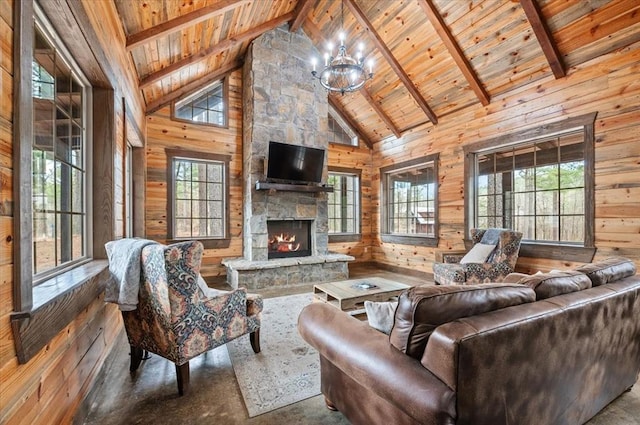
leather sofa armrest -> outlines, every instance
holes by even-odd
[[[456,418],[455,393],[427,369],[416,360],[399,351],[389,343],[388,336],[368,326],[366,322],[362,322],[327,304],[317,302],[304,308],[298,319],[298,329],[303,338],[325,358],[362,386],[372,391],[419,421],[429,412],[445,413],[451,418]]]

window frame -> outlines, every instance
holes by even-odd
[[[357,203],[355,212],[357,215],[357,230],[351,233],[328,233],[328,239],[329,243],[344,242],[354,242],[362,240],[362,184],[361,186],[362,178],[362,170],[353,168],[330,166],[328,168],[328,174],[335,174],[346,175],[354,177],[357,179],[357,193],[355,199]]]
[[[329,128],[329,118],[333,119],[337,125],[339,125],[343,132],[347,134],[351,138],[351,143],[344,143],[332,141],[328,142],[335,145],[344,146],[350,146],[359,147],[359,138],[357,133],[345,120],[341,115],[333,106],[329,104],[328,109],[327,126],[330,133],[334,134],[336,133]]]
[[[91,244],[92,222],[90,218],[90,204],[91,200],[88,189],[92,180],[92,168],[93,163],[91,159],[92,148],[87,125],[91,103],[91,86],[70,53],[59,38],[40,9],[36,8],[36,13],[34,19],[34,32],[38,30],[55,51],[56,58],[63,62],[69,69],[70,74],[82,88],[82,105],[81,118],[82,126],[81,130],[82,136],[82,161],[80,167],[75,166],[70,162],[66,165],[70,168],[80,169],[84,175],[82,181],[82,207],[81,211],[83,235],[82,246],[83,255],[79,258],[70,260],[60,265],[52,267],[36,273],[32,273],[32,283],[34,287],[82,264],[91,261],[92,253],[90,248]],[[54,92],[54,97],[52,101],[53,110],[57,115],[59,104],[57,98],[58,93]],[[53,141],[54,163],[67,163],[55,155],[56,142],[54,133]],[[63,210],[54,205],[54,213],[57,223],[57,217]],[[35,219],[35,212],[32,204],[31,211],[32,224]],[[31,195],[33,200],[34,192],[32,179],[31,188]],[[36,149],[32,143],[31,150],[32,155]],[[30,120],[35,124],[33,111]],[[64,191],[64,186],[60,184],[60,191]],[[32,231],[32,247],[35,238]],[[70,121],[76,121],[70,116]],[[56,229],[56,236],[60,235]],[[77,215],[75,212],[70,215]],[[33,176],[33,166],[31,172]]]
[[[439,176],[438,172],[439,168],[439,153],[436,153],[380,168],[380,190],[381,196],[380,225],[381,233],[380,235],[382,242],[399,244],[434,247],[438,246],[439,240]],[[389,233],[388,225],[388,218],[389,214],[388,210],[391,206],[387,198],[388,189],[387,184],[387,175],[399,170],[417,168],[419,166],[433,162],[435,191],[434,192],[434,236],[408,235],[395,234]]]
[[[575,132],[582,132],[584,140],[584,197],[585,201],[584,212],[584,240],[581,246],[576,244],[527,241],[521,241],[520,255],[524,257],[554,259],[581,262],[591,262],[596,251],[594,230],[595,222],[595,131],[594,126],[597,112],[594,112],[500,136],[467,145],[463,147],[465,159],[464,171],[465,179],[465,217],[466,241],[469,242],[470,229],[474,226],[477,197],[476,192],[476,155],[502,148],[507,149],[514,146],[524,146],[528,143],[532,144],[538,141]]]
[[[219,80],[217,80],[180,99],[173,101],[170,108],[171,114],[171,120],[184,123],[229,129],[229,88],[228,77],[224,77]],[[223,100],[223,114],[224,124],[222,125],[213,123],[197,121],[178,117],[176,114],[176,107],[181,103],[187,103],[197,98],[197,97],[214,89],[218,85],[222,85]]]
[[[24,365],[103,292],[108,263],[105,259],[104,243],[113,238],[113,162],[95,161],[100,152],[109,152],[114,149],[115,137],[115,99],[113,90],[97,88],[80,72],[86,86],[85,121],[87,171],[85,202],[87,206],[86,254],[87,260],[55,275],[35,286],[32,271],[32,168],[31,164],[33,131],[32,65],[36,18],[54,40],[54,45],[78,74],[76,56],[72,55],[39,4],[32,1],[20,1],[14,5],[14,47],[13,68],[14,72],[13,87],[14,114],[13,119],[13,216],[14,234],[12,240],[14,257],[13,278],[13,311],[10,318],[18,363]],[[93,179],[91,174],[104,176],[104,179]]]
[[[165,149],[167,161],[167,240],[171,243],[187,240],[200,240],[206,249],[215,248],[226,248],[230,246],[230,168],[231,156],[227,155],[204,152],[193,151],[184,149]],[[174,159],[182,159],[198,161],[213,161],[222,162],[224,172],[223,181],[224,211],[224,234],[222,238],[218,237],[194,238],[176,238],[174,235],[174,222],[175,218],[174,209],[174,187],[175,183],[173,169],[173,163]]]

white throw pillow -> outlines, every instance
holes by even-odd
[[[495,249],[496,245],[491,245],[480,243],[476,243],[472,248],[460,261],[460,264],[473,263],[484,263],[492,252]]]
[[[398,303],[397,301],[379,302],[365,301],[364,305],[369,325],[374,328],[388,335],[389,335],[393,326],[395,313]]]

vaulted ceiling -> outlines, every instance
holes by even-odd
[[[436,124],[458,110],[475,105],[481,107],[497,103],[502,95],[534,81],[551,78],[569,78],[572,68],[605,54],[621,49],[640,40],[640,1],[633,0],[343,0],[292,0],[114,0],[127,37],[127,46],[139,78],[139,86],[150,113],[183,95],[240,67],[250,42],[264,32],[287,23],[292,31],[301,29],[310,37],[319,52],[324,52],[328,41],[335,42],[343,25],[348,42],[360,41],[364,43],[365,56],[374,60],[374,78],[359,92],[342,96],[331,94],[331,101],[368,141],[374,143],[389,137],[399,137],[408,130],[427,124]],[[309,51],[309,59],[318,53]]]

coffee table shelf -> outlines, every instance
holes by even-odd
[[[408,285],[382,278],[372,277],[374,278],[356,279],[314,285],[313,291],[315,300],[333,305],[341,310],[355,315],[361,314],[364,308],[364,301],[373,301],[375,302],[388,301],[397,296],[410,286]],[[373,286],[368,289],[357,286],[363,284]]]

